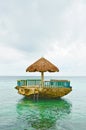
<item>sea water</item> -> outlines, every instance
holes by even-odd
[[[18,94],[16,89],[15,88],[17,79],[26,79],[30,78],[31,79],[32,77],[26,77],[20,76],[21,77],[11,76],[7,76],[9,77],[4,76],[2,77],[0,77],[0,130],[86,130],[86,77],[45,77],[45,79],[67,79],[71,81],[72,91],[72,92],[62,98],[57,100],[57,99],[52,100],[51,98],[50,100],[44,99],[40,99],[37,101],[31,100],[22,96]],[[41,78],[39,77],[34,77],[32,78]]]

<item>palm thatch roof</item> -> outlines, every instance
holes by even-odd
[[[27,68],[26,71],[26,72],[30,71],[28,72],[37,72],[35,71],[40,72],[47,72],[45,71],[52,72],[57,72],[55,71],[59,72],[59,70],[56,66],[46,59],[42,57],[43,58],[41,58]]]

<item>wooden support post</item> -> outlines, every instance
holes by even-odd
[[[44,84],[44,72],[41,72],[41,85],[43,88]]]

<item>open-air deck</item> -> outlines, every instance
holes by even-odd
[[[49,81],[44,81],[42,85],[42,83],[40,79],[28,79],[26,80],[17,80],[17,84],[16,89],[17,89],[19,94],[21,94],[25,96],[31,97],[35,97],[35,95],[38,95],[38,97],[49,98],[58,98],[68,94],[68,93],[72,91],[72,87],[70,85],[70,81],[66,80],[56,80],[52,79]]]

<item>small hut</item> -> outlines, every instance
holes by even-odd
[[[43,58],[41,58],[31,65],[26,69],[26,72],[41,72],[41,84],[43,88],[44,82],[44,72],[48,72],[46,71],[51,72],[59,72],[59,70],[56,66],[46,59],[42,57]]]
[[[52,79],[48,81],[44,81],[44,72],[59,72],[59,70],[56,66],[46,59],[42,57],[43,58],[41,58],[35,62],[26,69],[26,72],[41,72],[41,80],[36,79],[36,80],[29,79],[23,80],[17,80],[17,86],[15,87],[18,91],[18,93],[28,97],[37,97],[35,96],[39,97],[38,96],[41,98],[59,98],[63,96],[68,94],[68,93],[72,91],[72,87],[70,85],[70,81],[66,80],[62,80]],[[41,88],[40,85],[40,80],[41,82]]]

